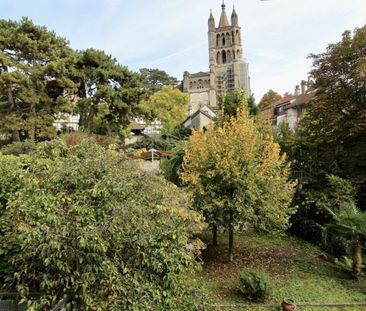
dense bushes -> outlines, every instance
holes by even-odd
[[[241,271],[240,276],[240,284],[241,282],[240,291],[242,292],[246,299],[256,302],[262,302],[266,300],[272,293],[272,289],[270,284],[270,280],[268,276],[265,272],[252,268],[248,268]]]
[[[125,159],[115,151],[105,150],[93,141],[83,140],[80,145],[68,147],[63,141],[57,140],[40,144],[32,155],[18,157],[0,155],[0,162],[12,163],[0,168],[9,167],[1,176],[0,190],[2,207],[1,221],[7,222],[2,234],[2,251],[9,245],[16,245],[6,258],[2,258],[3,263],[10,264],[15,274],[8,274],[7,284],[14,287],[22,297],[28,300],[32,299],[29,293],[34,291],[42,293],[41,297],[33,298],[32,304],[35,309],[50,308],[67,294],[73,294],[71,305],[78,310],[199,310],[200,301],[190,276],[197,268],[194,258],[197,254],[187,245],[200,243],[191,239],[192,234],[200,230],[203,226],[199,215],[188,210],[189,202],[175,186],[167,183],[157,177],[141,172],[134,163]],[[22,187],[12,188],[13,180]]]

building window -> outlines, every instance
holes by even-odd
[[[224,51],[222,51],[222,63],[224,64],[228,63],[227,62],[226,52]]]
[[[199,79],[201,80],[198,80],[197,87],[199,89],[203,89],[204,87],[204,85],[203,80]]]
[[[217,54],[217,64],[221,64],[221,54],[219,51]]]

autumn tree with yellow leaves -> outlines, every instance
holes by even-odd
[[[221,227],[227,230],[229,234],[229,260],[233,261],[234,229],[239,228],[247,223],[253,224],[256,229],[271,232],[285,230],[289,225],[289,218],[296,210],[290,206],[294,191],[295,182],[288,180],[289,166],[285,159],[285,155],[280,155],[280,146],[274,142],[270,125],[259,118],[250,118],[244,96],[243,103],[238,110],[237,115],[224,122],[218,122],[205,132],[194,131],[186,146],[181,177],[188,187],[194,193],[196,209],[202,212],[213,231],[213,242],[217,245],[217,228]]]

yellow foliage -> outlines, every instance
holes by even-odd
[[[186,145],[182,168],[181,178],[192,192],[196,200],[196,208],[203,211],[206,217],[217,223],[225,223],[225,212],[229,210],[234,211],[237,223],[245,221],[253,222],[262,229],[285,229],[288,225],[290,216],[294,211],[290,206],[294,190],[295,183],[288,181],[289,165],[286,165],[285,156],[280,156],[280,147],[272,138],[270,125],[263,120],[250,117],[244,104],[238,111],[236,117],[231,117],[228,121],[218,125],[213,125],[205,132],[194,131],[189,141]]]

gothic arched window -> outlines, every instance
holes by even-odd
[[[230,33],[226,33],[226,41],[229,46],[231,43],[230,37]]]
[[[226,53],[225,51],[222,51],[222,63],[225,64],[226,64],[227,60]]]
[[[232,58],[231,57],[231,53],[229,49],[227,52],[227,62],[231,62]]]
[[[232,38],[232,42],[234,45],[235,42],[235,38],[234,31],[231,32]]]
[[[217,54],[217,64],[221,64],[221,54],[219,51]]]
[[[216,46],[219,47],[220,41],[220,35],[218,34],[216,38]]]

